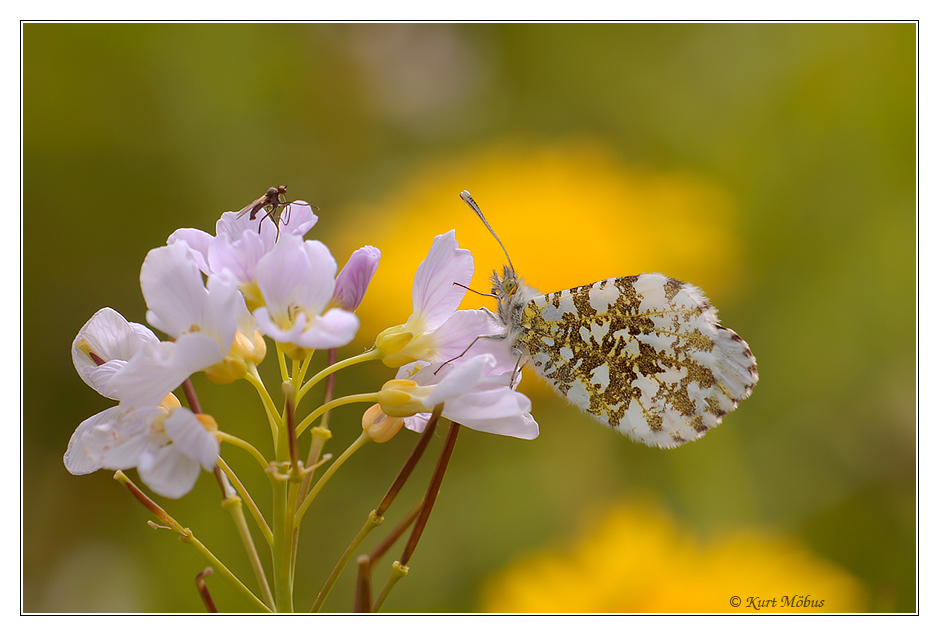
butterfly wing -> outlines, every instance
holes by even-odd
[[[520,313],[515,345],[523,352],[537,371],[562,395],[594,418],[647,445],[670,448],[701,437],[749,395],[758,378],[755,359],[748,346],[735,332],[720,325],[715,311],[699,288],[657,273],[611,279],[531,299]]]

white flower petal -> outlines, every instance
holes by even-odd
[[[208,471],[212,471],[217,462],[220,448],[220,444],[214,435],[206,429],[195,415],[187,409],[177,407],[164,422],[164,427],[167,435],[176,447],[178,451],[194,461],[198,462]]]
[[[309,277],[317,275],[312,270],[302,238],[292,235],[284,235],[274,248],[259,261],[256,268],[257,284],[270,311],[276,319],[281,314],[286,315],[289,307],[302,305],[300,298],[302,288]]]
[[[111,378],[106,388],[119,396],[123,407],[130,408],[158,405],[168,393],[175,389],[189,376],[222,360],[227,352],[223,352],[218,340],[200,333],[183,334],[176,342],[158,342],[142,348],[134,358]]]
[[[301,236],[305,235],[318,221],[318,216],[313,212],[313,208],[308,202],[301,200],[297,200],[291,203],[289,211],[282,215],[281,234],[289,233]]]
[[[237,327],[239,312],[246,309],[244,298],[238,290],[238,283],[233,274],[226,269],[209,277],[207,283],[207,292],[206,303],[203,309],[204,322],[198,326],[201,334],[213,336],[217,339],[223,351],[227,352],[231,347]]]
[[[138,473],[145,484],[156,493],[169,498],[180,498],[192,489],[200,473],[200,464],[184,455],[172,444],[157,448],[150,448],[141,457],[137,467]]]
[[[141,268],[140,279],[141,289],[148,307],[147,321],[172,337],[176,337],[190,330],[193,325],[203,325],[205,322],[203,314],[207,293],[200,270],[191,256],[185,243],[178,242],[171,245],[154,249],[149,252]]]
[[[419,266],[415,276],[412,294],[412,318],[420,323],[425,331],[436,329],[456,310],[466,293],[466,289],[455,284],[469,285],[474,271],[474,262],[471,253],[467,250],[458,248],[454,229],[445,234],[435,237],[427,257]]]
[[[179,242],[185,243],[190,249],[190,254],[197,265],[202,272],[208,274],[211,272],[208,262],[208,256],[209,248],[216,238],[211,235],[201,230],[190,228],[183,228],[175,231],[167,240],[167,244],[170,245]]]
[[[314,316],[310,325],[299,336],[297,340],[290,341],[308,349],[326,349],[335,348],[346,345],[354,338],[359,326],[359,320],[356,314],[334,307],[321,316]]]
[[[455,361],[464,356],[472,357],[483,354],[489,354],[496,358],[500,369],[506,370],[515,368],[517,356],[513,354],[508,342],[504,337],[505,326],[499,322],[486,310],[461,310],[455,312],[438,328],[433,332],[434,348],[434,361]]]
[[[101,458],[97,455],[91,455],[85,450],[84,439],[94,427],[117,420],[119,407],[115,406],[99,413],[83,421],[70,438],[63,460],[68,471],[74,475],[88,474],[102,468]]]
[[[302,294],[298,299],[302,307],[309,312],[321,313],[331,300],[334,290],[338,266],[328,247],[320,241],[305,241],[303,245],[309,264],[309,268],[312,275],[301,288]]]
[[[265,245],[258,233],[252,230],[245,230],[241,236],[230,239],[226,236],[219,236],[208,248],[208,262],[212,272],[220,272],[224,270],[229,270],[241,284],[249,284],[254,282],[256,278],[256,267],[261,258],[268,253],[273,245]]]
[[[454,397],[474,390],[486,373],[495,367],[497,361],[489,354],[480,356],[475,356],[458,362],[451,363],[451,370],[440,378],[438,382],[427,398],[425,406],[432,408],[440,403],[448,401]],[[414,378],[419,384],[423,384],[422,379]]]
[[[282,329],[273,319],[269,307],[259,307],[253,314],[259,331],[263,334],[278,342],[289,343],[296,343],[301,338],[306,325],[306,314],[301,312],[295,315],[293,323],[286,329]]]
[[[480,356],[466,357],[442,365],[420,362],[400,368],[398,379],[408,377],[420,386],[433,387],[430,393],[421,403],[428,411],[440,403],[444,403],[443,416],[474,430],[533,440],[539,433],[537,422],[530,415],[531,403],[527,396],[518,393],[509,386],[515,371],[499,372],[499,364],[494,356],[486,354]],[[405,427],[419,432],[424,430],[428,417],[426,412],[405,419]]]
[[[531,401],[525,396],[505,386],[483,391],[476,391],[457,396],[444,403],[443,416],[475,430],[525,439],[535,439],[539,433],[538,425],[530,415]]]
[[[404,426],[410,430],[419,433],[423,433],[430,418],[431,414],[427,413],[419,413],[415,415],[404,419]]]
[[[115,417],[111,417],[88,430],[82,439],[82,447],[89,458],[104,468],[114,470],[121,470],[135,467],[141,454],[151,442],[152,434],[150,423],[157,414],[157,408],[136,410],[129,412],[118,411]]]
[[[230,242],[234,242],[240,239],[244,233],[249,232],[257,234],[258,220],[251,220],[248,215],[239,216],[239,211],[230,211],[222,214],[216,224],[216,238],[221,239],[225,239]]]
[[[87,384],[104,396],[114,399],[120,399],[105,388],[109,380],[145,343],[159,342],[155,334],[144,326],[136,323],[130,323],[116,311],[110,308],[102,308],[81,329],[72,344],[72,359],[78,373]],[[85,351],[86,347],[107,363],[99,366]]]

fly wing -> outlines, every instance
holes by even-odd
[[[240,218],[246,214],[246,213],[251,212],[251,220],[254,220],[257,210],[261,208],[267,199],[267,196],[262,196],[254,201],[243,208],[237,213],[236,218]]]

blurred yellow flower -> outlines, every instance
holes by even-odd
[[[375,204],[339,212],[334,218],[349,219],[349,223],[331,243],[339,259],[363,243],[376,244],[382,251],[382,263],[358,312],[364,324],[359,337],[364,343],[385,327],[402,322],[410,313],[410,284],[417,266],[428,250],[434,236],[455,228],[460,247],[471,249],[477,265],[471,288],[488,293],[490,271],[501,268],[506,259],[495,241],[458,196],[463,189],[469,189],[506,246],[519,273],[532,286],[546,293],[614,277],[657,271],[702,287],[719,306],[725,291],[732,290],[740,275],[743,255],[738,237],[735,210],[730,195],[704,177],[686,173],[661,173],[621,164],[604,146],[592,141],[572,141],[548,147],[506,143],[489,147],[469,156],[449,158],[415,172],[407,182]],[[495,307],[487,299],[468,293],[462,308]]]
[[[680,532],[672,518],[653,505],[641,504],[613,509],[601,524],[570,550],[539,553],[519,561],[490,581],[484,588],[481,608],[483,612],[512,613],[657,613],[686,612],[690,613],[859,612],[866,612],[865,594],[859,581],[838,566],[819,557],[794,540],[743,530],[701,543],[689,532]]]

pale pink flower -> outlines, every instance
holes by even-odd
[[[326,246],[318,241],[304,241],[298,236],[284,233],[274,248],[259,261],[257,267],[257,285],[265,304],[255,309],[253,314],[261,331],[276,341],[293,344],[304,349],[325,349],[338,347],[350,343],[358,328],[359,321],[355,314],[339,308],[328,308],[334,292],[337,264]]]

